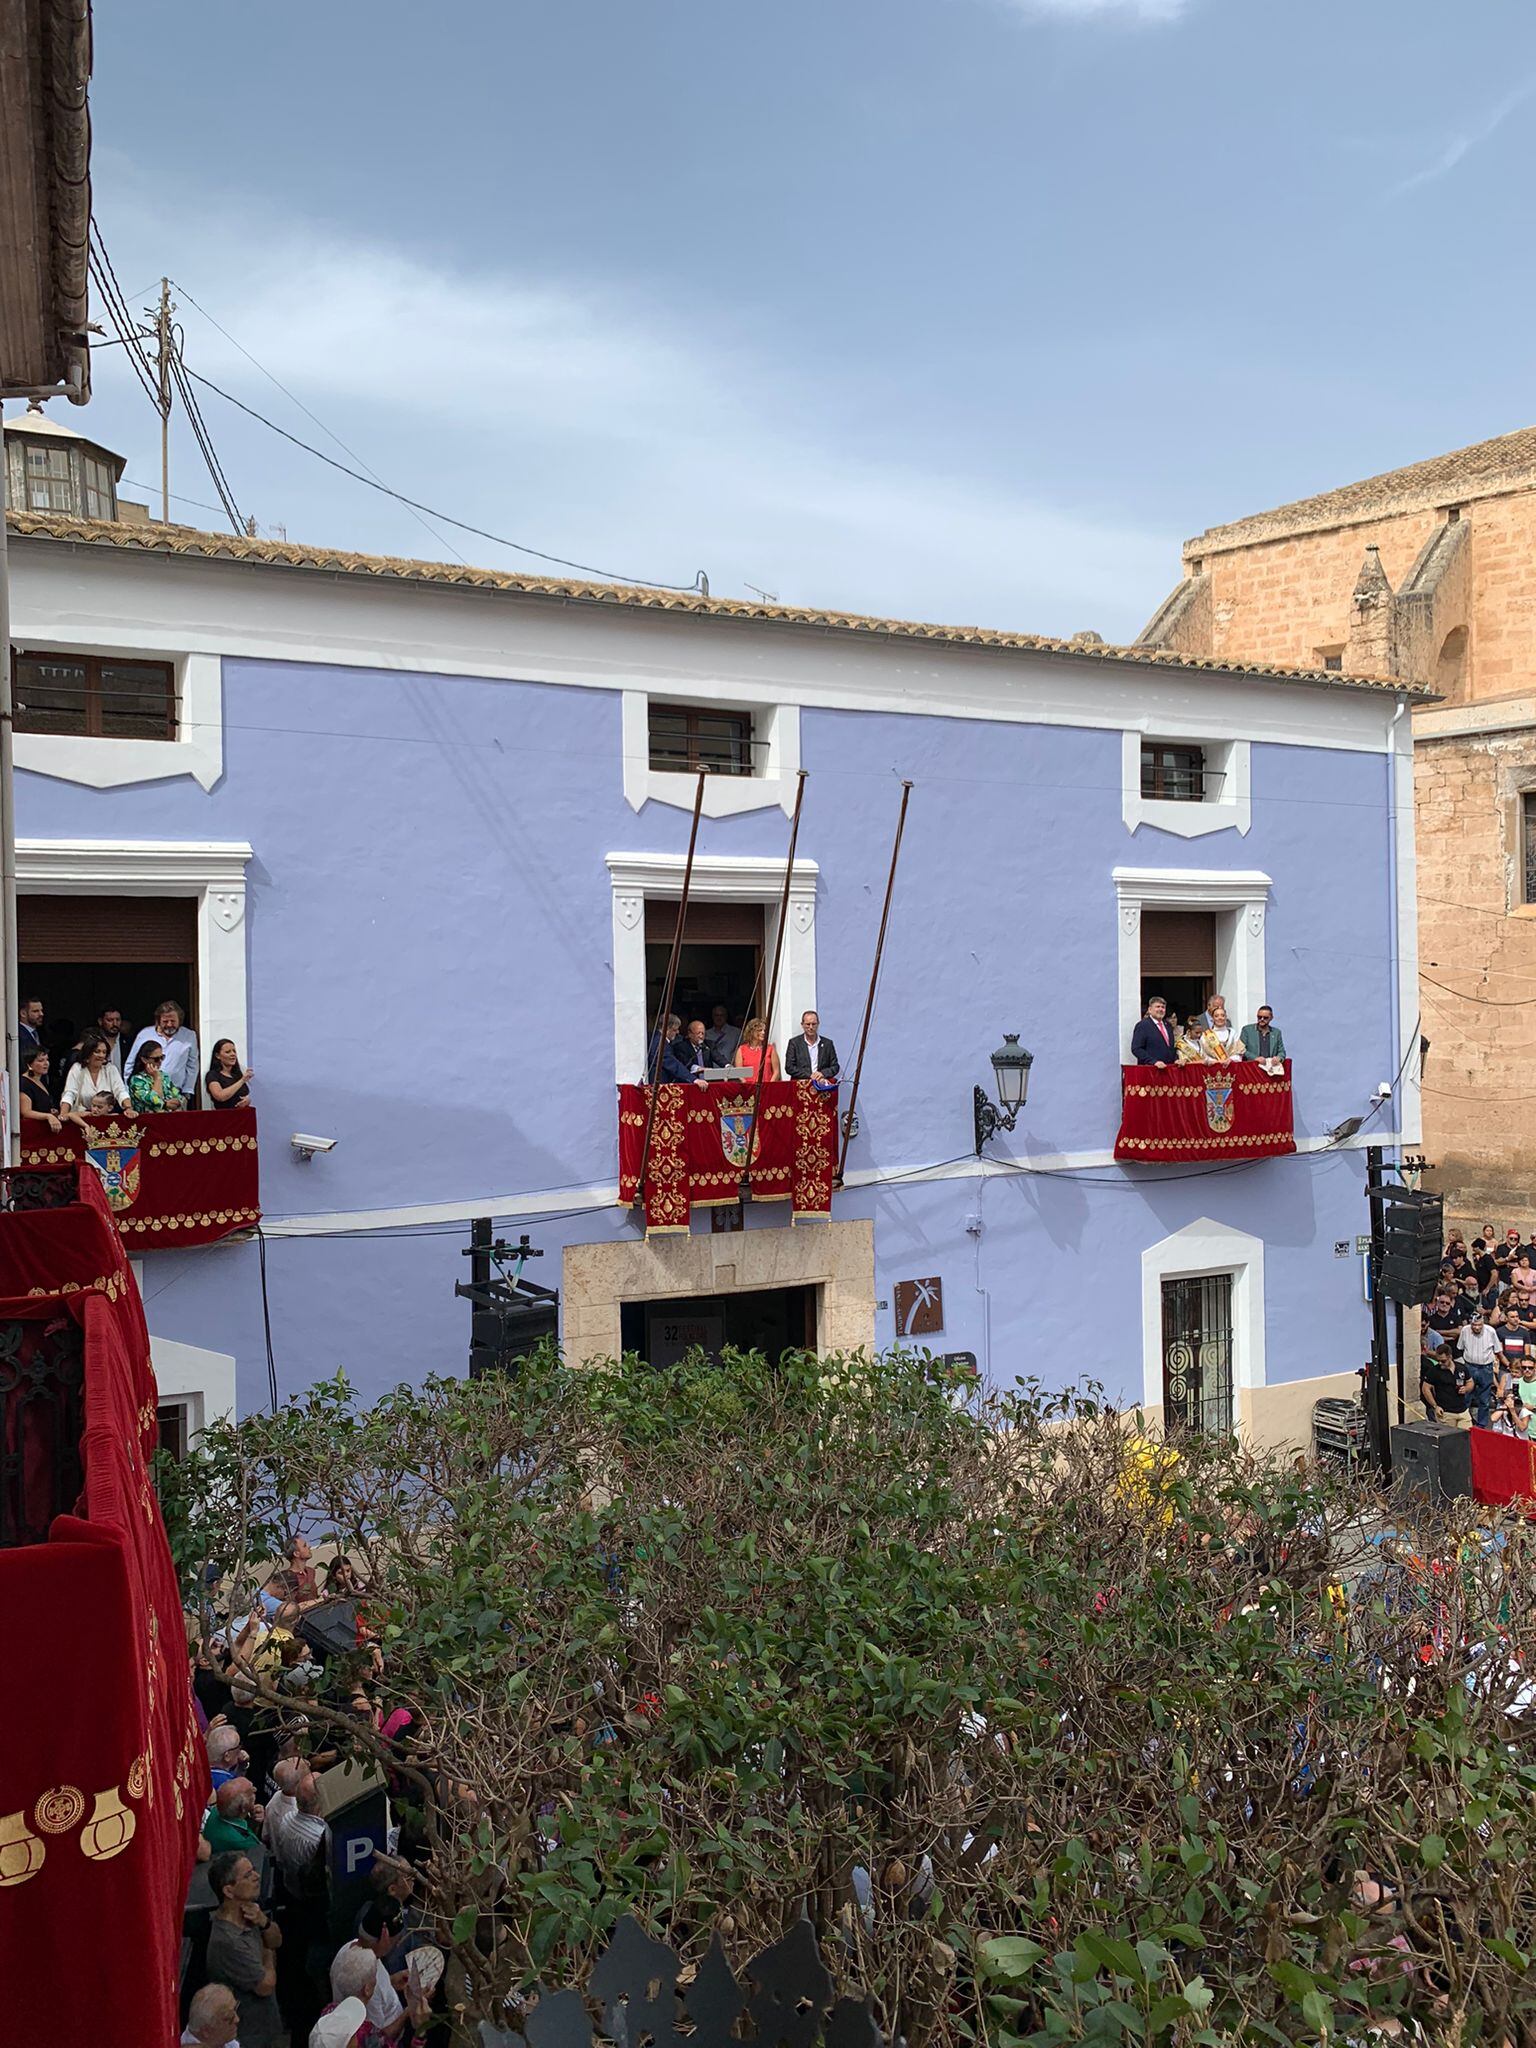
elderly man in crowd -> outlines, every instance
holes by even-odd
[[[281,1944],[281,1934],[259,1905],[259,1876],[250,1858],[237,1850],[215,1856],[209,1867],[209,1881],[217,1904],[210,1924],[206,1964],[208,1980],[232,1988],[238,2002],[241,2048],[278,2048],[284,2032],[275,1995],[275,1953]]]
[[[260,1850],[260,1828],[263,1816],[255,1796],[255,1787],[249,1779],[235,1777],[220,1786],[202,1824],[202,1835],[210,1844],[216,1856],[222,1852],[239,1852],[252,1856]]]
[[[366,2009],[361,1999],[350,1996],[325,2009],[308,2036],[309,2048],[356,2048],[367,2026]]]
[[[369,2028],[388,2041],[398,2040],[404,2031],[406,2020],[405,2008],[372,1947],[360,1938],[343,1946],[332,1961],[329,1975],[333,1997],[339,2004],[350,1997],[363,2001]]]
[[[182,2048],[238,2048],[239,2012],[235,1992],[225,1983],[207,1983],[197,1991],[190,2002],[187,2025],[180,2037]]]
[[[250,1758],[243,1746],[239,1732],[233,1725],[222,1721],[216,1726],[210,1727],[205,1740],[212,1785],[215,1791],[232,1780],[242,1776]]]

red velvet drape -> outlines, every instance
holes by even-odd
[[[92,1153],[127,1253],[209,1243],[260,1222],[256,1113],[248,1109],[162,1113],[133,1118],[102,1116],[88,1118],[89,1132],[72,1123],[56,1134],[34,1119],[22,1124],[23,1164],[70,1164]]]
[[[659,1090],[646,1177],[645,1213],[647,1233],[686,1233],[692,1206],[721,1206],[739,1199],[755,1092],[752,1084],[663,1084]],[[749,1192],[755,1200],[790,1200],[792,1220],[829,1217],[837,1154],[837,1095],[804,1080],[763,1085],[760,1113],[761,1130],[752,1147]],[[635,1201],[645,1130],[649,1089],[625,1085],[619,1089],[620,1202],[627,1206]]]
[[[83,1488],[76,1512],[55,1519],[47,1542],[0,1551],[0,1627],[5,1667],[0,1689],[0,1984],[4,1984],[4,2039],[162,2044],[176,2040],[181,1916],[208,1784],[206,1760],[193,1715],[179,1590],[148,1467],[157,1438],[155,1389],[142,1310],[91,1169],[77,1169],[80,1199],[67,1207],[0,1216],[0,1263],[14,1296],[28,1246],[50,1291],[0,1301],[0,1325],[70,1315],[81,1324],[84,1342]]]
[[[1281,1062],[1282,1072],[1271,1076],[1255,1061],[1213,1065],[1198,1064],[1166,1068],[1131,1066],[1122,1068],[1122,1120],[1115,1147],[1116,1160],[1148,1162],[1226,1160],[1291,1153],[1295,1150],[1290,1062]]]

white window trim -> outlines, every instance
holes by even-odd
[[[1264,1247],[1261,1238],[1203,1217],[1148,1247],[1142,1254],[1143,1401],[1149,1409],[1163,1406],[1162,1363],[1162,1285],[1165,1280],[1224,1274],[1232,1277],[1232,1317],[1234,1428],[1243,1426],[1239,1392],[1266,1385]]]
[[[165,1405],[179,1404],[187,1410],[187,1447],[193,1450],[202,1431],[214,1421],[233,1419],[236,1407],[236,1363],[235,1356],[157,1336],[151,1336],[151,1357],[159,1401]]]
[[[611,882],[615,1029],[615,1080],[620,1084],[636,1082],[642,1072],[652,1020],[647,1014],[645,994],[645,904],[648,899],[680,900],[685,862],[683,855],[612,853],[605,856]],[[819,872],[816,862],[797,858],[790,883],[788,917],[774,1018],[769,1019],[769,1037],[782,1048],[805,1010],[816,1008],[816,894]],[[689,901],[763,904],[766,961],[771,965],[785,876],[784,861],[745,856],[695,856]]]
[[[1122,734],[1122,803],[1125,826],[1133,832],[1145,824],[1184,839],[1232,829],[1245,836],[1251,827],[1251,746],[1247,739],[1216,740],[1204,734],[1149,721]],[[1141,792],[1141,749],[1145,740],[1204,747],[1209,765],[1222,774],[1220,798],[1198,802],[1145,798]]]
[[[209,792],[223,773],[221,664],[218,656],[207,653],[176,655],[156,646],[106,646],[80,638],[25,637],[13,630],[13,642],[23,650],[106,658],[169,661],[174,669],[177,738],[161,741],[88,735],[15,733],[14,767],[94,789],[190,776]]]
[[[254,851],[246,842],[168,842],[20,839],[16,847],[17,883],[21,894],[192,897],[197,903],[199,1017],[194,1022],[203,1055],[219,1037],[232,1037],[243,1058],[249,1057],[248,990],[245,932],[247,868]]]
[[[709,699],[681,690],[622,691],[623,787],[629,806],[638,813],[648,800],[692,812],[697,790],[697,773],[652,770],[650,766],[649,701],[684,707],[752,712],[755,740],[764,741],[762,772],[749,775],[708,774],[705,783],[703,814],[714,819],[776,807],[791,815],[800,756],[800,723],[798,706],[753,704],[726,690]]]
[[[1265,930],[1271,877],[1261,871],[1219,871],[1117,868],[1113,870],[1118,912],[1118,997],[1121,1062],[1128,1060],[1131,1034],[1141,1015],[1141,920],[1143,909],[1186,909],[1235,912],[1227,957],[1218,956],[1218,991],[1226,996],[1228,1016],[1238,1026],[1251,1020],[1265,997]]]

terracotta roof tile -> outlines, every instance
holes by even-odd
[[[891,639],[1040,653],[1096,663],[1118,663],[1279,680],[1334,689],[1369,689],[1428,699],[1434,693],[1387,678],[1372,678],[1253,662],[1235,663],[1136,646],[1132,647],[981,628],[906,621],[837,611],[761,603],[632,585],[611,584],[381,556],[155,524],[82,521],[64,515],[9,512],[8,529],[18,539],[37,538],[85,546],[368,577],[384,581],[473,588],[561,600],[724,619],[734,619]]]
[[[1476,498],[1536,486],[1536,430],[1534,426],[1211,528],[1184,544],[1186,559],[1295,533],[1370,521],[1386,514],[1458,504]]]

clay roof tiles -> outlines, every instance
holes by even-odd
[[[1188,559],[1291,534],[1373,521],[1386,514],[1456,505],[1473,499],[1536,486],[1536,427],[1520,430],[1211,528],[1185,543],[1184,554]]]
[[[1421,698],[1433,693],[1389,678],[1372,678],[1258,662],[1232,662],[1138,646],[1118,646],[1085,637],[1075,640],[996,629],[899,620],[831,610],[708,596],[696,591],[586,581],[548,574],[494,570],[215,533],[174,525],[85,521],[62,515],[10,511],[8,528],[16,539],[38,538],[83,546],[375,578],[382,581],[465,587],[580,603],[601,604],[727,620],[734,619],[891,639],[1040,653],[1073,659],[1271,679],[1334,689],[1364,689]]]

